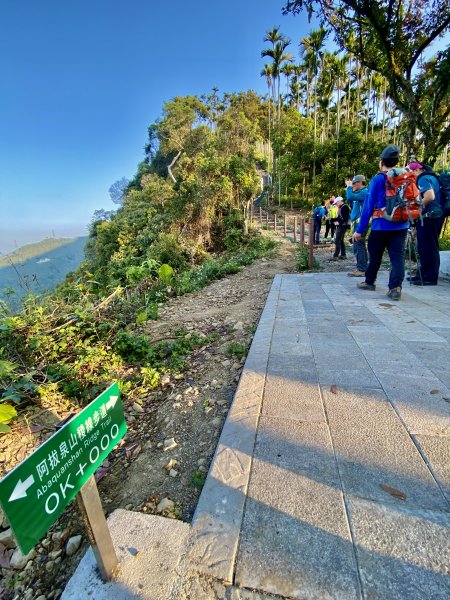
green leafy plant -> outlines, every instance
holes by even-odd
[[[246,346],[242,344],[237,342],[232,342],[228,347],[225,353],[229,356],[233,356],[239,359],[240,360],[246,356],[247,352],[247,348]]]
[[[0,404],[0,433],[6,433],[12,431],[8,425],[17,415],[17,411],[13,406],[6,404]]]
[[[172,267],[168,264],[165,264],[161,265],[158,271],[158,275],[160,279],[160,280],[169,285],[171,283],[174,273],[174,271]]]
[[[160,374],[155,368],[149,367],[143,367],[139,370],[142,376],[142,382],[145,387],[149,389],[153,389],[159,385],[160,379]]]
[[[205,473],[201,471],[198,470],[194,471],[191,477],[191,482],[194,486],[199,487],[203,487],[204,484],[206,480],[206,473]]]

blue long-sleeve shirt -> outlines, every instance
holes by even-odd
[[[368,193],[368,188],[364,187],[356,191],[353,191],[352,186],[348,186],[346,192],[346,196],[348,204],[352,206],[352,210],[350,216],[350,220],[353,222],[357,220],[361,215],[363,205]]]
[[[427,204],[422,208],[422,215],[433,212],[438,214],[442,214],[442,203],[440,187],[439,182],[436,175],[430,173],[424,173],[418,177],[417,182],[421,197],[421,199],[427,190],[433,189],[435,195],[435,199]]]
[[[382,173],[378,173],[370,182],[366,199],[364,202],[360,220],[356,230],[357,233],[364,234],[367,229],[371,218],[375,208],[381,208],[386,206],[386,175]],[[407,229],[409,226],[409,222],[391,222],[381,217],[372,219],[371,229],[374,231],[379,230],[396,230]]]

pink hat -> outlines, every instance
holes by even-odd
[[[423,167],[424,166],[420,163],[415,161],[416,162],[411,162],[408,166],[410,170],[422,169]]]

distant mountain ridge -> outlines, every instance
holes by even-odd
[[[57,248],[71,243],[78,238],[46,238],[38,242],[34,242],[20,247],[0,257],[0,268],[6,266],[10,266],[12,261],[15,265],[16,263],[25,261],[39,256]]]
[[[14,310],[19,307],[21,298],[31,292],[38,294],[53,290],[58,284],[62,282],[68,273],[76,270],[84,258],[84,247],[88,236],[73,238],[48,238],[41,241],[23,246],[4,256],[0,257],[0,299],[4,300]]]

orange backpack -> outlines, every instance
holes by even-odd
[[[413,172],[402,169],[392,169],[386,173],[386,181],[385,185],[386,191],[386,207],[379,209],[380,215],[388,221],[401,222],[408,222],[412,223],[421,217],[421,206],[419,200],[419,190],[416,183],[416,178]]]

